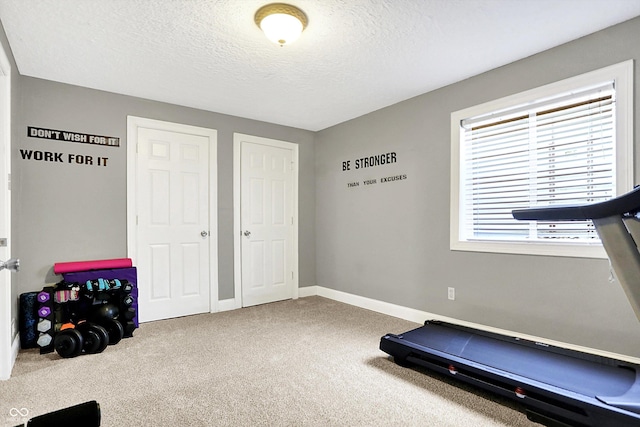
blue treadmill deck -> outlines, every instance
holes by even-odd
[[[628,362],[507,336],[437,321],[427,321],[424,326],[398,335],[388,334],[381,338],[380,349],[394,357],[395,362],[401,365],[415,364],[452,376],[456,379],[494,392],[523,404],[532,420],[554,426],[640,426],[640,366]]]
[[[542,345],[538,348],[531,346],[515,345],[511,342],[452,328],[436,323],[429,323],[427,327],[423,327],[401,334],[403,339],[421,346],[466,359],[516,375],[535,379],[544,383],[583,395],[598,396],[617,396],[625,394],[636,381],[636,371],[626,367],[608,365],[568,355],[549,352],[547,346]]]

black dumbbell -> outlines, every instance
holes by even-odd
[[[136,328],[135,323],[132,321],[128,321],[123,325],[124,329],[124,337],[128,337],[126,338],[132,337],[134,332]]]
[[[89,322],[82,322],[76,328],[81,332],[84,341],[83,346],[83,352],[87,354],[92,354],[101,353],[106,348],[109,343],[109,335],[106,329],[99,325]]]
[[[124,329],[122,323],[115,319],[110,320],[102,321],[102,325],[108,333],[109,337],[109,345],[114,345],[118,343],[123,338],[124,334]]]
[[[126,280],[121,280],[122,288],[121,286],[121,291],[126,294],[131,293],[133,289],[133,284]]]
[[[129,294],[130,295],[126,295],[122,300],[122,304],[127,307],[128,307],[132,306],[135,301],[134,297],[133,296]]]
[[[126,310],[121,311],[120,318],[121,320],[130,321],[134,319],[136,314],[136,309],[132,307],[130,307]]]
[[[54,341],[54,349],[62,358],[72,358],[78,356],[82,352],[84,341],[81,333],[75,329],[69,328],[70,329],[65,329],[56,334]]]

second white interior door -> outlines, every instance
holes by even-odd
[[[242,306],[249,306],[293,298],[296,269],[294,265],[294,184],[294,155],[291,149],[243,140],[241,147],[241,234],[242,280]]]

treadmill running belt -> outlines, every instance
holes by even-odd
[[[568,355],[549,352],[545,347],[538,348],[521,345],[490,337],[448,327],[435,323],[428,323],[424,326],[402,334],[403,341],[413,343],[423,347],[433,349],[507,372],[548,384],[587,396],[619,396],[630,390],[636,379],[636,371],[630,368],[602,364]]]

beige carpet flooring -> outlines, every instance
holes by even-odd
[[[55,353],[40,355],[37,349],[20,351],[11,379],[0,383],[0,425],[15,426],[34,416],[89,400],[98,400],[102,410],[102,426],[458,426],[535,426],[520,409],[493,395],[451,382],[446,377],[397,366],[378,348],[380,337],[389,332],[399,333],[420,325],[319,297],[309,297],[220,313],[200,315],[142,324],[133,336],[97,355],[83,355],[73,359],[62,359]],[[27,409],[26,418],[11,408]]]

